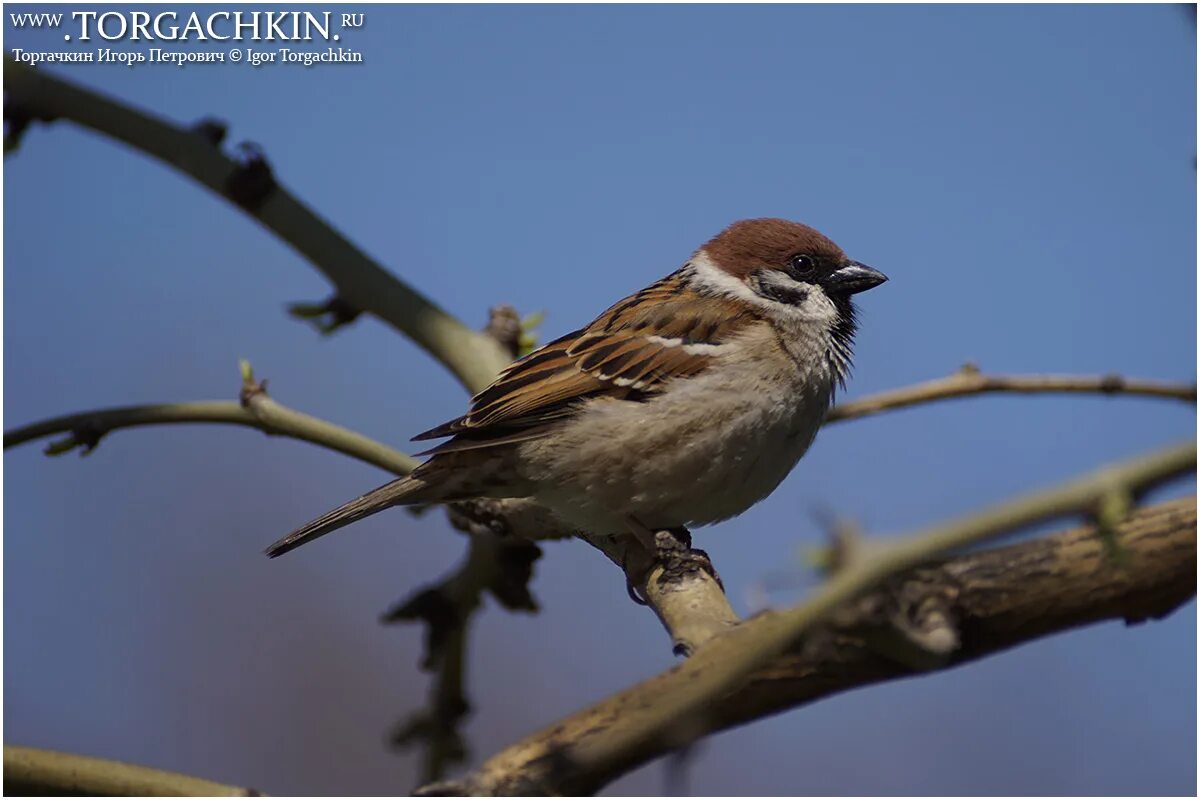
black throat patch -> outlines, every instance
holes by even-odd
[[[840,385],[844,388],[852,370],[853,338],[857,328],[856,309],[848,296],[834,296],[832,300],[838,312],[838,318],[832,327],[830,345],[827,355]]]

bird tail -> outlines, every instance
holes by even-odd
[[[412,475],[388,483],[323,515],[280,539],[268,547],[265,552],[271,558],[277,557],[319,537],[398,504],[422,502],[421,491],[429,486],[427,482]]]

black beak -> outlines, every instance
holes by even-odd
[[[859,293],[880,285],[888,280],[886,275],[870,267],[854,261],[849,261],[831,274],[824,282],[825,287],[834,293],[848,295]]]

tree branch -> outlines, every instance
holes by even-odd
[[[736,626],[699,649],[688,661],[565,719],[493,757],[464,781],[446,786],[428,786],[425,793],[503,794],[590,793],[624,772],[665,751],[680,747],[713,730],[717,717],[706,710],[746,683],[751,673],[767,667],[833,614],[900,571],[911,569],[939,554],[991,539],[1041,520],[1093,511],[1106,496],[1117,491],[1136,493],[1195,469],[1196,444],[1190,443],[1100,470],[1085,477],[889,543],[876,545],[836,574],[803,605],[787,611],[765,613]],[[1188,561],[1185,571],[1192,576],[1189,592],[1194,592],[1194,564]],[[1128,522],[1115,527],[1124,532]],[[1191,538],[1194,551],[1194,515]]]
[[[1123,394],[1181,400],[1195,404],[1197,397],[1196,385],[1129,379],[1117,375],[1095,376],[1043,375],[984,375],[974,365],[968,364],[950,376],[868,396],[836,406],[827,414],[825,424],[874,415],[885,411],[954,398],[989,393],[1013,393],[1026,394],[1049,393]]]
[[[244,388],[242,402],[210,401],[132,406],[103,409],[52,418],[6,432],[3,441],[4,449],[56,434],[67,433],[67,437],[49,444],[46,449],[47,455],[57,455],[78,447],[85,456],[96,447],[103,436],[112,431],[132,427],[183,423],[230,424],[256,429],[268,434],[299,439],[343,454],[400,475],[407,474],[420,462],[407,455],[353,431],[281,405],[266,395],[261,386],[259,391],[247,394]]]
[[[1105,620],[1121,620],[1130,625],[1165,616],[1196,594],[1196,500],[1194,496],[1139,509],[1118,527],[1116,535],[1121,556],[1115,560],[1093,524],[1005,547],[976,552],[919,567],[893,579],[855,604],[845,617],[751,678],[731,699],[718,704],[714,730],[726,728],[846,690],[913,674],[906,662],[892,658],[876,649],[870,632],[906,616],[913,625],[940,614],[959,640],[943,660],[925,669],[943,669],[966,663],[1048,635]]]
[[[181,774],[103,759],[20,746],[4,745],[4,794],[9,796],[34,795],[67,796],[73,795],[96,796],[262,796],[258,791],[218,783]]]
[[[468,746],[458,727],[471,710],[465,687],[467,636],[470,624],[486,593],[490,592],[507,610],[536,612],[538,607],[527,587],[533,564],[541,555],[540,549],[531,542],[490,532],[469,532],[470,544],[461,565],[445,579],[418,590],[382,615],[383,623],[422,621],[426,626],[425,656],[421,668],[434,673],[427,708],[411,715],[396,727],[390,739],[399,747],[423,744],[423,783],[440,779],[448,767],[463,761],[468,756]]]
[[[397,747],[424,745],[422,782],[439,780],[448,767],[466,760],[469,748],[459,728],[471,710],[466,688],[467,645],[470,623],[481,605],[485,593],[491,593],[504,608],[514,611],[536,612],[539,608],[529,588],[535,562],[542,554],[535,542],[514,536],[508,516],[487,517],[480,511],[489,501],[451,503],[445,508],[451,524],[468,536],[467,552],[459,568],[446,578],[418,590],[383,615],[383,622],[420,621],[426,625],[426,653],[421,668],[434,673],[427,707],[397,725],[390,739]],[[526,335],[519,316],[513,307],[502,305],[491,308],[485,334],[515,358]],[[519,514],[512,519],[528,520]],[[544,513],[537,518],[548,520]]]
[[[241,161],[222,154],[211,120],[191,129],[177,126],[163,119],[4,56],[4,83],[6,112],[24,119],[41,121],[68,120],[125,143],[182,172],[252,216],[307,259],[336,287],[337,296],[325,304],[334,320],[352,318],[359,311],[369,312],[413,340],[452,372],[470,391],[479,391],[509,360],[495,341],[469,328],[375,262],[324,220],[279,185],[262,155],[255,146],[244,146]]]

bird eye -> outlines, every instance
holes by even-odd
[[[816,264],[814,260],[811,256],[801,254],[794,256],[790,259],[790,265],[793,276],[799,278],[811,277],[816,272]]]

